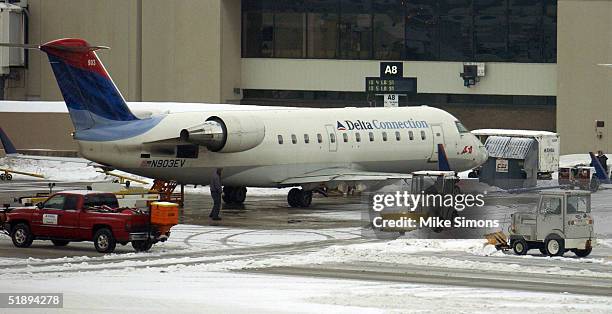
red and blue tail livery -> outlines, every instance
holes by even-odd
[[[91,46],[84,40],[80,39],[67,38],[52,41],[40,46],[41,50],[47,53],[52,69],[57,79],[58,84],[64,98],[74,125],[77,131],[128,121],[138,120],[134,114],[130,111],[124,99],[100,61],[95,51],[107,47]]]

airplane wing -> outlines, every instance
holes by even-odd
[[[336,168],[328,168],[306,173],[302,175],[287,179],[281,182],[281,185],[288,185],[286,186],[312,183],[325,182],[360,181],[383,181],[393,179],[404,179],[411,178],[411,174],[392,173],[374,172],[364,171],[346,168],[334,167]]]

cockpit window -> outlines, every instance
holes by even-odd
[[[457,121],[456,122],[455,121],[456,125],[456,126],[460,134],[461,133],[468,133],[470,132],[461,122]]]

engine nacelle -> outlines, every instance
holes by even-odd
[[[224,153],[230,153],[246,151],[255,147],[262,143],[265,136],[265,126],[261,121],[252,116],[248,115],[225,114],[210,117],[201,125],[187,129],[181,130],[180,135],[181,140],[190,143],[207,147],[210,151]]]

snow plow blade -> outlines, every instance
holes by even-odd
[[[508,244],[508,239],[506,235],[501,231],[497,231],[499,232],[490,233],[485,235],[486,241],[487,239],[488,244],[494,245],[498,250],[505,250],[510,248]]]

